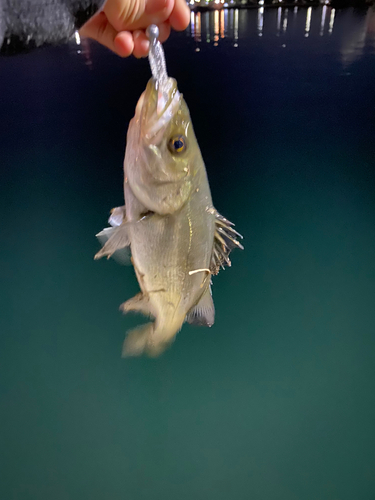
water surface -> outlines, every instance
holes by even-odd
[[[375,172],[374,142],[375,122],[375,12],[323,9],[232,10],[192,15],[192,26],[184,33],[173,35],[165,47],[169,73],[176,78],[189,106],[207,168],[216,207],[245,235],[245,251],[233,253],[233,267],[215,277],[213,291],[217,312],[215,326],[208,330],[185,326],[171,349],[159,360],[120,358],[124,333],[140,322],[139,316],[121,316],[117,306],[139,290],[132,268],[92,259],[99,246],[94,235],[106,225],[109,209],[122,203],[122,165],[126,132],[138,98],[150,75],[147,61],[121,60],[96,44],[85,41],[0,60],[0,155],[1,159],[0,340],[0,492],[5,500],[160,500],[228,500],[367,500],[375,498],[375,335]]]

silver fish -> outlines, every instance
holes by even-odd
[[[120,306],[123,312],[136,311],[156,319],[129,332],[124,342],[123,356],[136,356],[144,353],[150,356],[158,356],[171,344],[184,322],[208,326],[213,326],[215,313],[211,292],[211,277],[219,272],[220,268],[231,265],[229,254],[233,248],[244,248],[237,239],[243,237],[233,229],[233,224],[219,214],[213,205],[205,167],[193,129],[188,108],[177,88],[176,80],[168,77],[163,79],[153,77],[149,82],[136,107],[135,115],[129,125],[124,165],[124,184],[125,206],[113,209],[109,222],[111,226],[96,235],[105,246],[96,254],[95,259],[105,256],[121,258],[123,250],[130,247],[132,263],[141,289],[140,293]]]

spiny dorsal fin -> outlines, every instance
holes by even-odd
[[[191,324],[202,326],[212,326],[214,323],[215,314],[215,310],[212,298],[211,292],[211,288],[212,287],[208,286],[205,292],[199,301],[197,305],[192,308],[188,313],[186,317],[186,321]]]
[[[224,266],[232,266],[229,257],[230,252],[235,248],[244,249],[243,245],[239,242],[237,238],[244,238],[232,227],[235,225],[225,218],[214,209],[213,208],[215,217],[215,232],[213,249],[210,269],[211,273],[215,275],[219,272],[220,268],[224,269]]]

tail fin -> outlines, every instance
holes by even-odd
[[[132,330],[128,333],[123,344],[122,357],[138,356],[142,355],[145,351],[148,343],[153,331],[154,323],[148,323]]]
[[[123,346],[122,357],[138,356],[145,354],[150,357],[157,357],[163,353],[171,344],[174,340],[177,333],[181,328],[183,320],[175,327],[164,328],[160,325],[156,326],[156,323],[151,322],[140,326],[130,331],[125,339]]]

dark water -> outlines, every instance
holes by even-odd
[[[176,77],[188,103],[209,174],[214,201],[219,211],[235,222],[245,237],[245,251],[233,254],[233,267],[214,279],[214,297],[217,310],[216,325],[209,330],[185,326],[171,349],[159,360],[120,358],[124,333],[142,319],[119,314],[118,305],[139,290],[132,269],[108,261],[93,262],[98,246],[94,235],[105,226],[109,209],[122,203],[122,163],[127,125],[149,76],[148,61],[122,60],[93,44],[71,45],[0,60],[1,247],[0,252],[0,388],[1,392],[0,437],[0,498],[6,500],[167,500],[230,500],[369,500],[375,498],[375,200],[374,143],[375,121],[375,12],[317,10],[255,10],[193,15],[194,29],[172,37],[165,47],[169,72]]]

